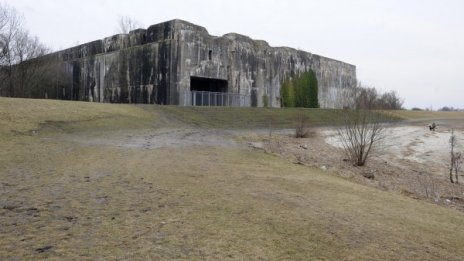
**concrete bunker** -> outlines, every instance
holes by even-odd
[[[264,41],[233,33],[220,36],[213,36],[203,27],[178,19],[150,26],[146,29],[140,29],[87,43],[51,54],[38,60],[50,59],[56,62],[56,72],[50,72],[51,78],[36,90],[15,90],[15,97],[24,97],[60,99],[120,103],[150,103],[189,106],[221,106],[264,107],[263,96],[267,96],[267,107],[281,107],[281,82],[311,69],[315,72],[319,85],[319,101],[322,108],[335,108],[344,106],[346,90],[356,86],[356,66],[307,52],[286,47],[272,47]]]

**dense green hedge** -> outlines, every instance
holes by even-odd
[[[315,108],[319,108],[318,95],[318,84],[316,76],[314,72],[310,70],[298,76],[291,80],[286,80],[282,83],[281,92],[282,103],[282,107],[296,107]]]

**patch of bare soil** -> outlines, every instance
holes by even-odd
[[[228,148],[238,146],[238,143],[234,140],[232,135],[226,131],[218,130],[211,130],[191,128],[174,128],[170,129],[153,129],[144,131],[132,132],[119,132],[107,133],[103,136],[88,135],[82,134],[75,134],[63,135],[62,139],[88,145],[107,145],[125,148],[140,148],[150,150],[164,148],[180,148],[203,147],[211,147]]]
[[[422,126],[401,126],[388,129],[388,138],[378,151],[372,155],[365,167],[356,167],[347,160],[337,138],[335,130],[328,128],[316,130],[317,134],[310,138],[298,139],[293,137],[294,132],[288,131],[275,132],[271,135],[263,133],[245,135],[249,146],[285,157],[297,164],[320,168],[329,173],[335,173],[354,182],[384,190],[403,194],[418,199],[424,199],[464,211],[464,186],[450,183],[448,174],[449,154],[449,144],[450,130],[445,128],[432,132]],[[464,136],[464,131],[459,129],[456,133],[460,139],[461,146],[457,149],[463,152]],[[464,175],[461,179],[461,185],[464,180]]]

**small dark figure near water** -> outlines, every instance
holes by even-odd
[[[430,125],[429,126],[430,131],[435,131],[436,127],[437,127],[436,123],[433,123]]]

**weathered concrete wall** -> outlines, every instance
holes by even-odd
[[[343,89],[356,85],[356,68],[352,65],[306,52],[284,47],[270,47],[266,42],[253,40],[248,37],[236,34],[228,34],[221,37],[210,36],[205,28],[180,20],[174,20],[142,29],[133,31],[126,35],[117,35],[75,47],[53,54],[63,61],[68,83],[53,92],[58,94],[50,98],[106,102],[135,103],[182,104],[185,95],[190,89],[190,76],[228,80],[228,92],[252,95],[258,106],[262,106],[262,95],[268,95],[271,107],[280,107],[280,88],[282,80],[286,77],[292,77],[310,69],[315,71],[319,84],[319,99],[322,107],[336,107],[341,105],[338,100]]]
[[[258,106],[262,106],[262,97],[265,93],[269,97],[271,107],[280,107],[280,89],[282,80],[286,77],[293,77],[310,69],[314,70],[317,76],[319,84],[319,98],[322,107],[335,107],[340,106],[338,102],[340,90],[356,85],[356,68],[352,65],[306,52],[284,47],[271,47],[264,41],[256,41],[242,35],[234,34],[228,34],[221,37],[210,36],[204,28],[185,22],[178,21],[174,23],[176,44],[175,60],[174,64],[176,74],[172,75],[174,87],[181,91],[187,91],[190,87],[190,76],[197,76],[229,80],[229,92],[251,95],[254,88],[257,94]],[[212,51],[212,59],[209,61],[209,51]]]
[[[56,53],[64,62],[67,72],[72,80],[64,87],[62,99],[122,103],[146,103],[169,104],[169,98],[168,92],[171,84],[169,71],[171,59],[169,54],[171,49],[172,21],[151,27],[146,30],[141,29],[133,31],[128,34],[117,35],[75,47]]]

